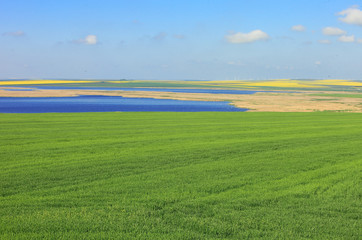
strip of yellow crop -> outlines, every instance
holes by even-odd
[[[265,87],[282,87],[303,88],[313,88],[320,87],[313,83],[313,81],[308,82],[296,80],[286,79],[277,79],[273,80],[266,81],[238,80],[232,80],[212,81],[192,82],[188,82],[188,84],[193,84],[212,86],[216,86],[221,87],[219,86],[230,87],[242,87],[246,88]]]
[[[316,83],[324,85],[328,85],[345,86],[362,86],[362,82],[349,81],[345,80],[333,79],[331,80],[319,80],[315,81]]]
[[[297,81],[267,81],[263,82],[250,82],[246,85],[255,86],[274,87],[285,87],[302,88],[319,87],[319,86],[311,84],[300,83]]]
[[[256,81],[234,80],[212,81],[206,81],[198,84],[202,84],[216,86],[234,87],[238,86],[247,87],[274,87],[307,88],[312,88],[325,87],[329,85],[348,86],[358,86],[358,87],[362,86],[362,82],[350,81],[338,79],[314,80],[303,81],[303,80],[279,79],[272,79],[274,80],[262,81]]]
[[[21,80],[19,81],[0,81],[0,85],[21,85],[38,84],[50,84],[67,83],[83,83],[96,82],[100,82],[98,81],[89,81],[71,80]]]

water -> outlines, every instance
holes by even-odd
[[[103,87],[105,88],[97,87],[99,88],[93,87],[72,87],[52,86],[39,86],[38,89],[66,89],[93,90],[101,90],[112,91],[116,90],[131,91],[151,91],[166,92],[170,92],[191,93],[200,93],[221,94],[253,94],[260,91],[238,90],[233,90],[211,89],[183,89],[175,88],[177,89],[171,88],[109,88]]]
[[[133,112],[147,111],[174,112],[191,112],[212,111],[223,112],[246,111],[248,109],[238,108],[230,105],[226,102],[188,101],[162,99],[142,98],[128,98],[116,96],[88,96],[68,97],[0,97],[0,113],[37,113],[60,112],[112,112],[116,111]]]

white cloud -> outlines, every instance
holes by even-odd
[[[321,62],[320,61],[316,61],[315,64],[317,65],[321,65]]]
[[[346,31],[342,30],[342,29],[335,27],[325,27],[324,29],[323,27],[322,33],[325,35],[334,36],[338,36],[346,34]]]
[[[94,45],[98,43],[98,40],[96,35],[87,35],[85,38],[72,41],[73,43],[77,43],[90,45]]]
[[[356,40],[357,43],[362,44],[362,39],[360,38]]]
[[[342,35],[344,36],[340,36],[338,39],[338,41],[343,42],[354,42],[355,40],[355,39],[354,35],[349,35],[351,36]]]
[[[307,29],[302,25],[294,25],[296,26],[292,26],[291,30],[301,32],[305,31]]]
[[[362,26],[362,11],[359,9],[357,8],[360,6],[353,6],[349,8],[338,13],[338,15],[340,15],[344,17],[340,17],[339,20],[348,24],[354,24]]]
[[[269,39],[269,35],[266,33],[260,30],[255,30],[248,33],[242,33],[240,32],[232,34],[226,35],[225,38],[228,42],[236,44],[241,43],[249,43],[254,42],[260,40],[265,40]]]
[[[319,40],[318,42],[322,44],[331,44],[331,41],[329,40]]]
[[[97,44],[98,40],[97,41],[97,36],[95,35],[87,35],[84,40],[85,40],[85,43],[91,45]]]
[[[26,34],[22,31],[17,31],[13,32],[6,32],[1,35],[5,36],[20,37],[25,35]]]

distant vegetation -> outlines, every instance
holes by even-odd
[[[361,113],[315,113],[89,113],[57,114],[0,114],[0,239],[246,239],[250,238],[267,239],[359,239],[361,235],[361,213],[362,128]]]
[[[303,80],[285,79],[263,80],[256,81],[252,80],[231,80],[213,81],[209,80],[201,81],[190,80],[188,81],[166,80],[130,80],[123,79],[119,80],[32,80],[10,81],[0,81],[0,86],[13,85],[22,85],[26,86],[33,85],[46,85],[50,84],[55,85],[79,87],[186,87],[209,88],[232,88],[247,89],[290,90],[326,90],[330,91],[335,90],[358,90],[362,85],[362,81],[342,80],[335,79],[327,80]]]
[[[340,97],[355,98],[362,98],[362,94],[310,94],[310,96],[317,96],[332,97]]]

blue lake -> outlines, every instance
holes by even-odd
[[[188,101],[161,99],[143,98],[128,98],[116,96],[100,96],[86,95],[88,96],[68,97],[0,97],[0,113],[37,113],[60,112],[112,112],[116,111],[127,112],[153,111],[168,112],[197,112],[206,111],[229,112],[246,111],[249,109],[237,108],[227,103],[229,102],[193,101]]]
[[[192,93],[202,93],[221,94],[253,94],[260,91],[238,90],[234,90],[212,89],[191,89],[169,88],[107,88],[79,87],[72,87],[52,86],[38,86],[37,89],[69,89],[90,90],[101,90],[112,91],[116,90],[131,91],[150,91],[167,92],[171,92]]]

